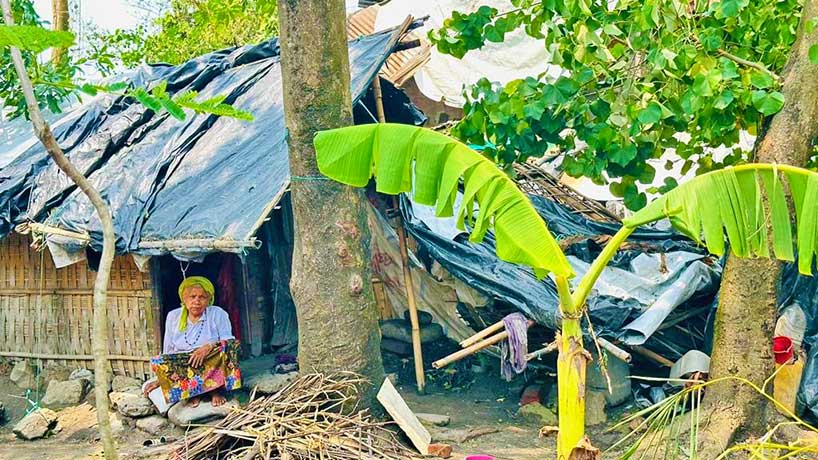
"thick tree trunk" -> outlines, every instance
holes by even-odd
[[[291,188],[294,223],[294,247],[291,287],[298,317],[299,337],[299,363],[302,371],[331,372],[341,370],[360,373],[374,383],[362,393],[362,403],[368,405],[373,401],[374,389],[383,381],[383,368],[380,355],[380,335],[368,264],[369,232],[364,208],[366,201],[361,191],[329,181],[318,171],[312,137],[317,131],[349,125],[352,121],[348,49],[346,42],[344,4],[343,0],[279,0],[284,100],[292,181]]]
[[[69,19],[68,0],[52,0],[52,24],[53,30],[62,31],[69,31]],[[67,48],[54,48],[52,51],[52,61],[54,65],[58,65],[62,62],[67,51]]]
[[[719,306],[716,318],[711,370],[711,376],[715,378],[732,375],[743,377],[760,385],[774,370],[774,363],[771,350],[777,303],[776,296],[781,266],[779,262],[764,260],[743,260],[730,256],[724,271]],[[802,166],[806,164],[814,141],[818,136],[818,67],[807,59],[810,45],[818,44],[818,28],[807,34],[806,22],[818,13],[818,0],[807,0],[804,5],[798,36],[783,74],[783,92],[786,101],[782,110],[773,117],[765,134],[757,141],[755,161],[768,163],[772,162]],[[764,430],[768,410],[774,410],[753,390],[729,384],[711,387],[705,399],[710,418],[704,433],[701,454],[704,460],[716,458],[731,442]]]
[[[92,346],[95,366],[95,400],[100,438],[102,442],[106,460],[118,460],[118,454],[112,432],[109,415],[108,390],[109,354],[108,343],[107,292],[110,276],[110,272],[115,252],[115,233],[110,209],[99,193],[73,164],[68,160],[42,116],[19,49],[10,47],[11,55],[25,98],[30,118],[36,135],[57,165],[78,187],[87,196],[94,207],[103,226],[103,249],[94,285],[93,308]],[[9,0],[0,0],[5,24],[14,25]]]

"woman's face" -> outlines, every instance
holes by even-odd
[[[209,304],[210,302],[210,296],[201,286],[193,286],[186,289],[183,294],[183,299],[190,315],[196,318],[200,317]]]

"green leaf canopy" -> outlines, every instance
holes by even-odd
[[[416,202],[436,207],[437,216],[453,216],[454,205],[461,179],[463,184],[463,201],[458,213],[458,226],[464,229],[464,222],[469,222],[473,229],[469,240],[479,242],[490,228],[495,229],[497,256],[506,261],[531,267],[540,279],[550,273],[571,278],[574,274],[564,254],[525,194],[520,191],[511,179],[492,162],[456,140],[431,130],[402,124],[371,124],[318,132],[314,141],[319,169],[325,175],[338,182],[357,187],[364,187],[374,176],[378,192],[389,194],[412,192]],[[479,209],[475,218],[475,203]]]
[[[666,217],[678,229],[698,242],[704,241],[709,251],[721,256],[725,249],[725,232],[733,253],[740,257],[770,257],[768,234],[771,229],[774,255],[777,259],[790,262],[794,260],[794,245],[797,249],[799,270],[804,275],[811,275],[813,258],[818,252],[818,173],[791,166],[763,164],[750,164],[719,170],[699,176],[670,191],[624,221],[625,226],[634,227]],[[789,195],[795,209],[795,222],[792,221],[785,186],[789,188]],[[769,210],[762,203],[762,196],[768,196]]]
[[[12,26],[4,25],[0,25],[0,49],[12,46],[25,51],[30,51],[38,53],[52,47],[68,47],[74,45],[74,37],[73,33],[65,31],[53,31],[38,26],[22,25],[16,25]]]

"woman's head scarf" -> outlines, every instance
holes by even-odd
[[[215,300],[215,289],[212,283],[206,277],[198,276],[192,276],[184,279],[180,285],[179,284],[178,292],[181,303],[182,310],[179,321],[178,327],[178,331],[182,332],[186,330],[188,317],[188,310],[184,302],[184,291],[190,287],[195,286],[200,286],[209,294],[211,303]]]

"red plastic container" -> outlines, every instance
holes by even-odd
[[[792,341],[789,337],[783,336],[778,336],[773,338],[773,351],[776,364],[785,364],[791,361],[794,354]]]

